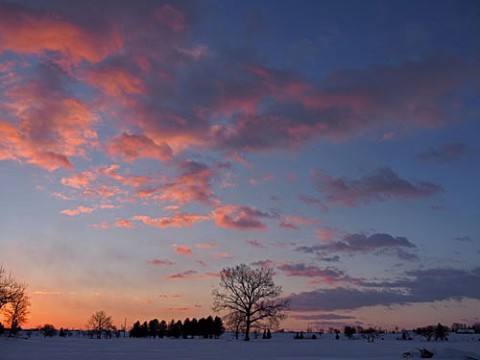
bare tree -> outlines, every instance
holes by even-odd
[[[213,290],[214,304],[213,310],[218,311],[228,311],[228,317],[232,316],[238,319],[243,315],[245,324],[245,341],[250,340],[250,330],[253,325],[258,324],[264,321],[276,321],[285,318],[285,311],[288,306],[287,300],[282,300],[276,299],[281,293],[281,286],[275,285],[273,278],[274,272],[272,268],[263,267],[258,269],[254,269],[244,264],[231,268],[224,268],[220,274],[220,284],[221,290],[217,289]]]
[[[8,274],[3,266],[0,266],[0,312],[4,305],[5,305],[11,301],[15,291],[15,287],[16,283],[14,279],[11,274]]]
[[[245,318],[244,314],[238,311],[235,311],[228,313],[226,317],[226,323],[230,328],[231,330],[235,332],[235,338],[238,340],[240,332],[245,323]]]
[[[92,315],[88,321],[87,325],[88,329],[92,332],[92,336],[96,335],[97,338],[101,338],[102,334],[108,335],[114,328],[111,317],[107,315],[105,311],[101,310],[96,312]]]
[[[29,308],[30,304],[29,297],[26,290],[27,288],[25,284],[16,283],[12,286],[12,290],[10,302],[6,305],[5,314],[7,320],[10,324],[10,337],[17,332],[20,325],[21,325],[26,321],[29,314]]]

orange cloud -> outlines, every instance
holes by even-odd
[[[175,227],[179,228],[184,227],[190,227],[196,222],[211,219],[207,216],[194,214],[188,214],[180,212],[175,212],[173,217],[169,217],[153,218],[146,216],[137,215],[132,218],[134,220],[143,222],[146,225],[161,228]]]
[[[197,248],[206,249],[215,248],[219,245],[214,244],[207,243],[203,244],[197,244],[195,245]]]
[[[144,135],[136,135],[125,133],[121,133],[114,138],[107,146],[107,151],[110,156],[119,157],[126,161],[134,161],[141,158],[150,158],[165,161],[169,160],[173,157],[172,149],[165,143],[158,144],[148,137]]]
[[[92,182],[96,180],[97,176],[93,173],[89,171],[84,171],[78,174],[75,174],[69,177],[65,177],[61,179],[61,183],[66,186],[76,188],[76,189],[87,188],[91,183]]]
[[[160,294],[158,297],[162,299],[175,299],[180,298],[183,296],[176,294]]]
[[[79,206],[73,209],[68,209],[61,211],[61,215],[62,214],[70,216],[75,216],[86,213],[90,213],[94,211],[94,208],[82,206]]]
[[[17,120],[18,126],[0,120],[0,134],[2,138],[2,144],[0,148],[0,159],[6,159],[20,161],[25,161],[51,171],[55,170],[61,167],[69,169],[73,167],[70,158],[75,156],[86,157],[87,146],[92,147],[96,145],[97,134],[93,127],[99,118],[81,101],[69,96],[59,85],[58,75],[52,73],[49,69],[41,68],[37,79],[25,84],[14,86],[5,93],[7,99],[5,108],[10,117]]]
[[[92,69],[87,73],[85,81],[94,87],[100,88],[106,95],[116,98],[131,94],[142,94],[145,90],[144,84],[142,79],[134,75],[125,69],[120,67],[113,67],[107,67],[100,69]]]
[[[232,258],[228,252],[218,252],[216,253],[212,253],[211,256],[214,259],[230,259]]]
[[[118,220],[115,222],[115,226],[118,227],[128,228],[129,229],[134,228],[134,224],[131,221],[127,220]]]
[[[279,225],[281,228],[293,230],[297,230],[299,229],[299,225],[307,225],[317,223],[318,221],[317,219],[300,217],[301,216],[288,216],[284,218],[283,218]]]
[[[182,255],[190,255],[193,253],[191,248],[188,246],[186,246],[174,244],[175,245],[172,245],[174,249],[175,253]]]
[[[182,205],[194,201],[210,204],[212,200],[213,192],[210,182],[213,175],[211,169],[207,166],[205,164],[192,161],[186,161],[182,163],[181,162],[182,174],[174,181],[161,187],[162,193],[159,197],[160,200],[176,202]]]
[[[111,166],[103,167],[99,168],[98,172],[103,175],[110,178],[115,180],[126,186],[139,187],[155,180],[149,177],[145,176],[125,175],[121,175],[118,171],[120,167],[119,165],[109,165]]]
[[[273,217],[273,216],[247,206],[229,205],[219,207],[212,212],[213,219],[217,225],[225,228],[243,230],[261,230],[266,228],[266,226],[260,219]]]
[[[97,224],[92,224],[91,227],[95,229],[108,229],[110,228],[110,224],[106,222],[102,222]]]
[[[39,15],[31,13],[19,7],[1,7],[0,12],[0,31],[2,35],[2,41],[0,45],[0,51],[13,51],[19,53],[42,55],[52,51],[58,53],[61,57],[56,61],[66,67],[79,64],[83,59],[92,63],[99,62],[111,53],[118,52],[122,47],[122,40],[116,29],[104,27],[101,32],[93,32],[69,22],[60,17],[49,14]]]

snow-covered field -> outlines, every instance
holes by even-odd
[[[0,360],[32,359],[45,360],[91,360],[100,359],[104,360],[167,359],[229,359],[320,359],[403,359],[403,353],[412,352],[414,358],[421,358],[418,349],[425,348],[434,353],[433,359],[480,359],[480,335],[451,335],[448,342],[428,342],[418,339],[411,341],[396,340],[397,335],[387,335],[384,339],[369,343],[364,340],[348,340],[343,337],[337,341],[330,335],[324,335],[315,340],[294,340],[292,334],[274,334],[271,340],[258,339],[247,342],[233,340],[227,333],[217,340],[191,339],[144,339],[122,338],[108,340],[104,339],[100,340],[77,337],[59,338],[61,337],[45,338],[33,335],[30,339],[0,337]]]

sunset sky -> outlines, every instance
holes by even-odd
[[[59,326],[84,327],[90,314],[103,308],[118,325],[139,320],[203,317],[213,314],[211,291],[219,284],[218,271],[239,264],[274,267],[276,280],[291,303],[288,319],[281,326],[289,330],[350,324],[409,327],[440,323],[480,322],[480,2],[463,0],[441,1],[122,1],[0,0],[0,264],[29,286],[32,305],[28,328],[49,322]]]

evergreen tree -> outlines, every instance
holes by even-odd
[[[165,336],[166,336],[168,327],[166,321],[164,320],[162,320],[159,325],[159,337],[162,338]]]
[[[208,338],[208,332],[206,324],[206,319],[204,318],[200,318],[198,322],[198,335],[204,337],[204,338]]]
[[[190,326],[191,330],[191,334],[192,338],[199,335],[198,326],[198,320],[195,318],[194,317],[191,321]]]
[[[217,339],[224,333],[225,329],[223,325],[222,319],[220,317],[216,316],[214,320],[214,324],[213,333],[215,338]]]
[[[148,324],[148,332],[150,337],[156,338],[158,334],[159,330],[159,323],[158,319],[152,319],[154,320],[150,320]]]
[[[213,338],[215,331],[215,324],[214,320],[212,316],[208,316],[206,320],[206,329],[207,337],[209,338]]]
[[[182,335],[185,339],[191,336],[192,331],[191,330],[191,322],[189,318],[186,318],[183,323],[182,331]]]

